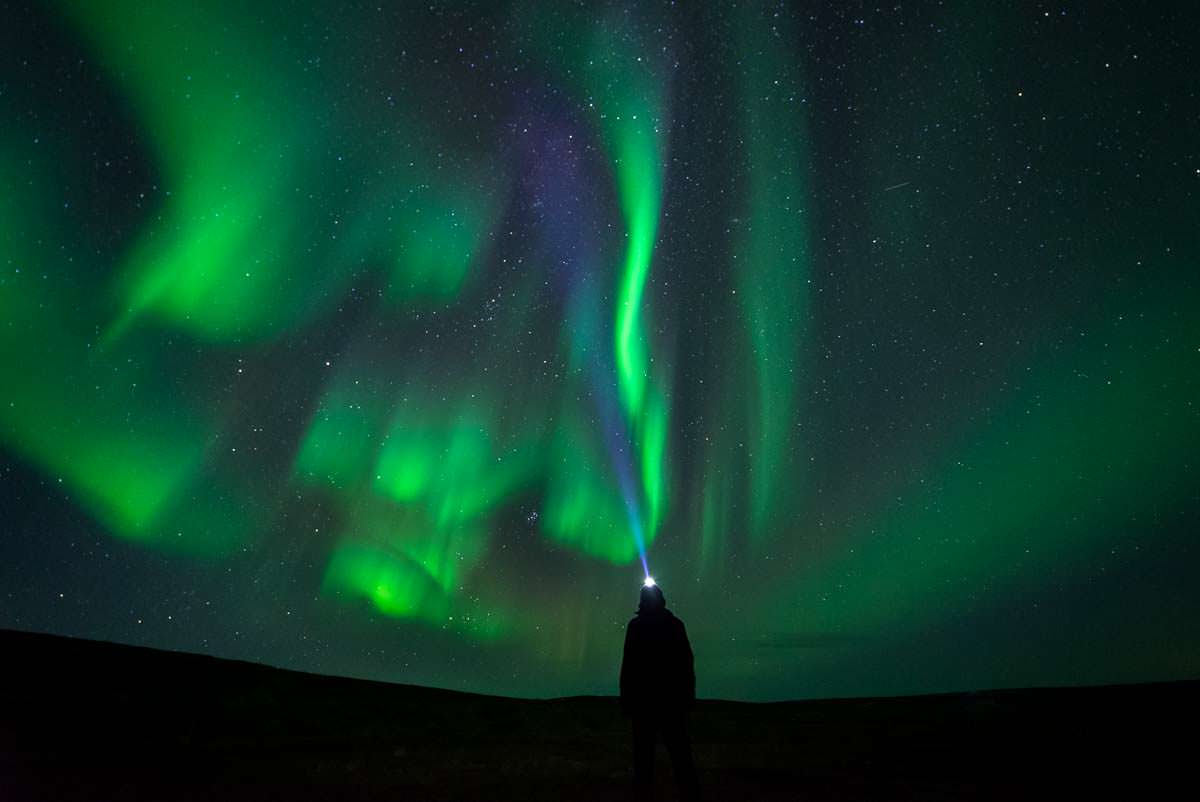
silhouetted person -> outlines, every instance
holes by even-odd
[[[667,610],[662,590],[656,585],[642,587],[637,615],[630,621],[627,630],[620,676],[620,696],[622,712],[632,719],[633,730],[635,791],[638,799],[652,799],[656,737],[661,736],[670,755],[680,797],[690,801],[698,798],[697,779],[687,732],[687,716],[695,698],[695,680],[693,655],[683,622]]]

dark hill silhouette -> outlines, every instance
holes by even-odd
[[[325,800],[618,800],[628,798],[631,780],[629,732],[615,698],[580,697],[538,702],[298,673],[237,661],[36,634],[0,631],[0,799]],[[1166,788],[1190,788],[1191,732],[1198,710],[1200,681],[1110,687],[997,691],[917,697],[772,703],[698,702],[692,720],[692,744],[706,800],[984,799],[1098,797],[1166,798]],[[660,754],[659,790],[669,799],[670,775]]]

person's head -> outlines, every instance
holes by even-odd
[[[642,587],[640,594],[640,599],[638,609],[638,613],[655,612],[665,608],[665,598],[659,586],[657,584]]]

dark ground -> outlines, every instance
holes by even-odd
[[[628,730],[613,698],[582,697],[544,701],[519,700],[305,674],[215,658],[0,630],[0,800],[460,800],[617,800],[629,798],[631,748]],[[1144,799],[1195,798],[1193,763],[1200,681],[1096,688],[1017,690],[917,697],[753,704],[702,700],[692,715],[692,739],[706,800],[1026,799],[1079,797]],[[674,798],[668,763],[659,748],[659,799]]]

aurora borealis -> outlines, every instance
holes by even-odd
[[[1129,13],[1080,3],[999,9],[963,2],[879,7],[848,4],[386,4],[69,2],[9,6],[0,45],[0,626],[250,659],[303,670],[524,696],[614,693],[622,639],[647,564],[691,634],[700,696],[767,700],[1200,677],[1200,551],[1200,123],[1194,78],[1200,13],[1184,6]]]

